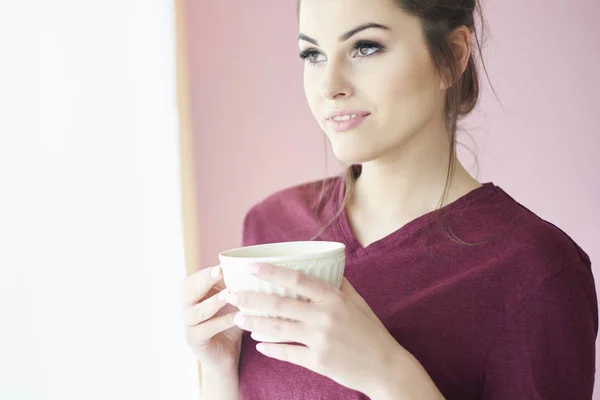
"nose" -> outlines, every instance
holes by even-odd
[[[336,100],[345,97],[349,97],[352,93],[352,88],[342,65],[331,62],[325,69],[320,91],[322,97],[328,100]]]

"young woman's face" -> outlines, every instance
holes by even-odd
[[[334,152],[340,160],[349,163],[362,163],[380,158],[400,147],[432,121],[442,116],[444,92],[437,72],[429,55],[418,18],[411,16],[400,9],[394,0],[302,0],[299,22],[301,57],[305,57],[304,86],[310,109],[330,141]],[[331,119],[331,114],[338,111],[359,116],[346,121],[337,122]],[[359,29],[366,24],[377,24],[383,26]]]

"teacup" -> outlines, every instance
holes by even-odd
[[[343,278],[345,263],[345,245],[338,242],[316,241],[293,241],[250,246],[237,248],[225,251],[219,254],[220,265],[223,271],[225,286],[232,292],[244,291],[265,293],[303,300],[308,300],[288,289],[260,279],[246,272],[243,267],[249,264],[257,264],[264,263],[292,269],[322,280],[339,289]],[[245,315],[265,317],[275,317],[275,314],[239,307],[240,311]],[[269,342],[281,342],[276,338],[270,338],[254,333],[255,340]]]

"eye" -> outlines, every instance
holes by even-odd
[[[301,59],[306,61],[310,64],[315,64],[319,62],[316,59],[317,56],[321,54],[320,52],[315,49],[308,49],[303,51],[298,55]]]
[[[383,46],[377,43],[369,41],[359,41],[354,45],[353,50],[354,50],[353,55],[356,51],[360,57],[369,57],[383,50]],[[369,50],[376,50],[370,53]]]
[[[383,50],[385,48],[378,43],[370,41],[361,40],[356,42],[353,47],[352,56],[356,55],[360,58],[364,58],[369,57]],[[313,48],[311,48],[301,52],[299,55],[300,59],[307,61],[311,65],[318,64],[320,61],[316,58],[320,55],[322,55],[321,52]]]

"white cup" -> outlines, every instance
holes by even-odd
[[[249,264],[264,263],[289,268],[320,279],[339,289],[343,278],[345,263],[345,245],[338,242],[314,241],[296,241],[288,242],[274,243],[237,248],[225,251],[219,254],[220,265],[223,272],[225,285],[232,292],[243,291],[267,293],[302,300],[307,300],[288,289],[257,278],[246,272],[243,267]],[[275,315],[246,308],[239,307],[242,314],[251,316],[270,317],[275,317]],[[257,341],[274,342],[281,342],[276,338],[270,338],[255,333],[254,337]]]

